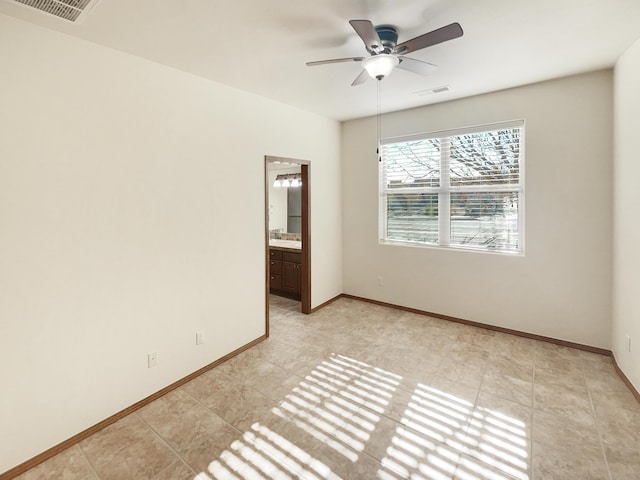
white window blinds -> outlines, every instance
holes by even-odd
[[[523,149],[524,123],[520,121],[501,124],[420,135],[401,139],[389,139],[382,143],[380,170],[380,221],[382,242],[400,242],[511,253],[523,253]]]

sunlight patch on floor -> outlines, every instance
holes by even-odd
[[[236,478],[242,480],[284,480],[301,477],[311,480],[336,480],[340,478],[328,465],[315,456],[323,456],[319,444],[354,464],[360,460],[373,436],[380,421],[395,398],[402,376],[346,356],[333,354],[309,372],[272,411],[276,427],[258,421],[215,460],[210,465],[207,473],[216,478]],[[530,480],[528,466],[530,445],[525,421],[478,406],[472,402],[425,384],[416,384],[400,420],[390,439],[376,477],[382,480],[409,478],[415,480],[445,480],[455,476],[463,480]],[[205,480],[211,478],[203,472],[195,480]],[[291,428],[300,430],[296,435],[289,432]]]

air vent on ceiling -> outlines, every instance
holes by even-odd
[[[442,87],[438,87],[431,89],[415,92],[414,91],[414,95],[419,96],[426,96],[428,95],[442,93],[450,91],[450,90],[449,86],[440,86]]]
[[[72,22],[76,22],[82,15],[87,13],[99,0],[11,0],[14,2],[27,6]]]

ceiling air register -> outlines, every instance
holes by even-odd
[[[76,22],[92,8],[99,0],[7,0],[11,3],[18,3],[36,9],[40,11],[72,22]]]

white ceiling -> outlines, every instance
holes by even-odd
[[[397,25],[401,42],[453,22],[459,22],[464,30],[464,37],[412,53],[412,57],[440,65],[435,73],[424,77],[402,70],[395,71],[380,83],[383,111],[399,110],[612,66],[620,54],[640,37],[640,0],[315,0],[100,0],[79,25],[59,19],[8,0],[0,0],[0,12],[111,48],[122,51],[332,118],[343,120],[376,114],[377,82],[372,80],[361,86],[351,87],[351,82],[361,71],[358,63],[346,63],[307,67],[306,61],[365,55],[363,43],[349,25],[349,19],[369,19],[375,24]],[[419,97],[413,93],[447,85],[450,92]]]

